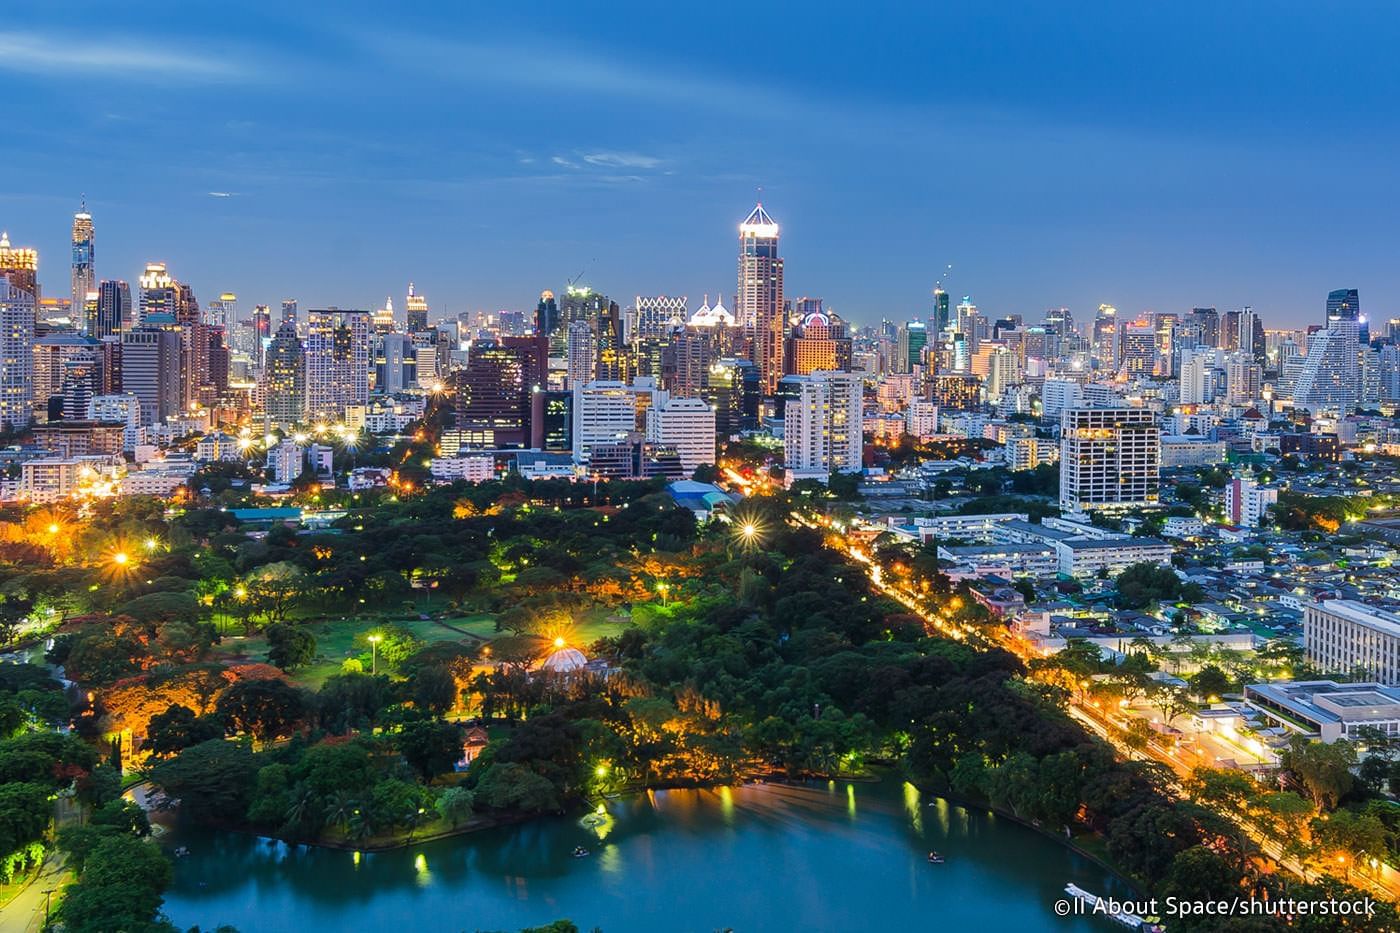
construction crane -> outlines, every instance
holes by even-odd
[[[566,282],[567,287],[571,289],[580,281],[586,272],[597,260],[593,259],[578,273]]]

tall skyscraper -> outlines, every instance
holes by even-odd
[[[151,314],[175,314],[178,284],[168,273],[166,265],[158,261],[147,264],[138,281],[139,290],[138,295],[139,323],[144,323],[147,316]]]
[[[379,335],[393,334],[396,330],[393,306],[391,297],[386,297],[385,305],[372,314],[372,329],[374,334]]]
[[[119,335],[132,324],[132,301],[129,285],[123,280],[104,280],[99,283],[94,316],[87,321],[86,328],[88,335],[99,340],[109,336]]]
[[[601,308],[594,323],[596,344],[595,357],[595,379],[602,381],[629,381],[629,362],[625,350],[622,317],[617,303],[609,301]]]
[[[1161,434],[1154,412],[1144,408],[1075,407],[1064,410],[1061,422],[1061,467],[1060,506],[1062,510],[1079,513],[1095,510],[1120,510],[1146,507],[1155,504],[1159,497]]]
[[[789,376],[784,382],[795,387],[794,395],[787,399],[784,408],[784,449],[789,482],[807,478],[825,481],[832,472],[850,473],[862,470],[862,376],[856,373],[818,371],[806,376]]]
[[[543,443],[546,396],[538,382],[544,376],[546,344],[544,334],[532,337],[504,338],[502,342],[478,341],[471,346],[466,365],[453,374],[457,426],[466,445],[477,449],[522,448]]]
[[[294,323],[282,323],[267,349],[263,377],[264,410],[268,427],[288,427],[304,421],[306,417],[306,382],[307,360]]]
[[[547,337],[553,335],[560,325],[560,310],[553,291],[547,289],[541,292],[540,299],[536,309],[534,328],[536,334],[541,334]]]
[[[93,291],[95,286],[95,269],[94,230],[92,216],[86,211],[85,200],[79,211],[75,214],[72,231],[71,306],[74,314],[80,314],[84,306],[88,293]]]
[[[202,322],[207,325],[227,328],[237,321],[237,295],[227,291],[221,293],[218,298],[207,302],[204,306],[202,314]]]
[[[739,227],[738,292],[735,313],[738,321],[750,338],[752,349],[751,357],[759,369],[760,379],[765,394],[773,395],[783,374],[783,357],[786,326],[783,296],[783,260],[778,256],[779,226],[759,203]]]
[[[1361,396],[1359,317],[1360,313],[1357,289],[1340,289],[1329,292],[1326,304],[1327,326],[1309,338],[1307,355],[1293,389],[1293,400],[1296,407],[1313,411],[1326,410],[1350,415]]]
[[[933,321],[936,338],[949,328],[951,323],[950,312],[950,303],[948,293],[939,285],[934,289],[933,296],[934,302]]]
[[[1356,320],[1360,317],[1359,294],[1358,289],[1353,288],[1332,290],[1328,294],[1326,304],[1326,316],[1329,325],[1335,321],[1344,320]]]
[[[427,330],[429,307],[426,297],[415,292],[414,284],[410,282],[406,299],[406,329],[409,334],[416,334]]]
[[[15,284],[0,269],[0,432],[25,428],[32,419],[33,412],[35,304],[33,293]]]
[[[140,400],[141,424],[148,425],[157,423],[182,411],[181,360],[181,333],[172,316],[162,314],[152,316],[137,327],[121,335],[122,390],[134,395]]]
[[[37,250],[26,247],[12,247],[7,232],[0,232],[0,277],[6,277],[12,286],[28,293],[32,296],[36,310],[41,294],[37,278],[38,258]]]
[[[307,400],[308,415],[313,419],[335,421],[344,419],[346,407],[367,405],[369,390],[369,340],[370,316],[367,311],[330,309],[308,311],[307,338],[305,343]]]
[[[1099,369],[1117,371],[1119,362],[1119,352],[1117,316],[1116,308],[1108,304],[1101,304],[1093,323],[1092,338],[1092,347],[1093,359]]]
[[[281,303],[281,313],[280,324],[291,324],[295,326],[297,322],[298,308],[298,301],[294,298],[284,298]]]
[[[1220,321],[1217,309],[1213,307],[1198,307],[1192,309],[1188,316],[1188,321],[1197,326],[1198,345],[1204,347],[1215,347],[1219,346]]]
[[[913,373],[914,367],[923,363],[923,353],[929,342],[927,327],[922,321],[910,321],[900,326],[896,360],[897,367],[895,371],[901,373]],[[825,368],[837,368],[833,366]]]
[[[265,358],[265,352],[273,336],[270,308],[266,305],[255,305],[252,318],[253,348],[253,357],[257,366],[263,367]]]
[[[571,388],[593,381],[595,372],[597,343],[594,336],[593,326],[587,320],[575,320],[568,325],[566,350],[567,386]]]

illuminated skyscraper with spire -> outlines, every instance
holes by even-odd
[[[767,395],[775,394],[783,374],[785,325],[783,309],[783,260],[778,256],[779,226],[759,203],[739,227],[738,289],[735,316],[751,340],[751,358],[758,367],[762,390]]]
[[[72,313],[76,316],[82,313],[89,294],[96,290],[96,284],[94,266],[95,255],[94,246],[94,228],[91,214],[87,212],[84,201],[79,212],[74,215],[72,232],[71,305]]]
[[[414,334],[428,330],[428,319],[429,307],[426,297],[417,293],[413,283],[409,283],[406,301],[406,329],[409,334]]]

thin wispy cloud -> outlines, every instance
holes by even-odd
[[[780,110],[794,106],[795,101],[779,91],[724,79],[637,67],[581,55],[564,46],[550,46],[541,40],[519,41],[498,37],[490,41],[460,40],[376,31],[368,34],[351,34],[347,37],[365,51],[389,63],[475,85],[497,85],[566,94],[654,101],[668,105],[724,111]],[[549,61],[549,68],[536,67],[538,61]]]
[[[238,192],[216,191],[209,191],[207,193],[209,197],[224,199],[238,197],[239,193]]]
[[[647,170],[659,167],[663,160],[656,157],[630,152],[597,152],[582,154],[583,161],[593,166],[617,168],[643,169]]]
[[[115,36],[104,36],[100,39],[8,31],[0,31],[0,71],[41,75],[68,74],[79,73],[147,80],[166,78],[215,81],[246,79],[252,74],[242,66],[212,53],[196,55],[167,51],[156,46],[148,39],[127,41]]]

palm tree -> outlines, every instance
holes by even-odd
[[[344,791],[335,791],[326,803],[325,817],[328,824],[335,826],[343,832],[347,830],[351,819],[356,811],[358,804],[357,800],[350,794]]]
[[[303,783],[299,783],[293,788],[291,800],[286,815],[286,825],[294,829],[300,834],[306,827],[315,811],[318,800],[317,796],[312,789]]]

